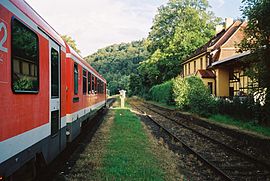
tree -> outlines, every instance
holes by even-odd
[[[249,63],[251,68],[249,70],[251,77],[257,80],[261,89],[266,90],[265,95],[265,103],[263,107],[263,114],[261,121],[261,123],[265,124],[270,124],[270,73],[270,22],[270,0],[242,0],[243,5],[242,9],[243,17],[248,20],[247,24],[247,28],[244,30],[245,36],[243,40],[240,45],[241,51],[251,51],[251,55],[244,60]],[[267,123],[267,118],[269,122]]]
[[[195,50],[207,42],[214,35],[215,26],[220,20],[213,15],[213,13],[206,10],[210,7],[207,0],[171,0],[165,5],[160,7],[156,16],[147,40],[148,49],[151,54],[150,58],[141,64],[140,71],[141,69],[141,74],[146,76],[145,80],[149,81],[152,85],[158,84],[177,76],[181,70],[181,63]]]
[[[129,95],[133,95],[138,92],[139,94],[140,90],[137,87],[141,88],[140,83],[141,79],[133,75],[138,75],[138,69],[139,63],[145,60],[148,56],[148,52],[145,44],[145,40],[140,41],[134,41],[130,43],[125,43],[117,44],[106,47],[99,50],[95,53],[84,58],[100,73],[101,73],[108,83],[108,88],[112,94],[119,94],[119,89],[123,89],[127,90]],[[139,87],[135,86],[135,81],[138,86]]]
[[[73,40],[70,36],[66,35],[62,35],[64,36],[61,36],[67,44],[73,48],[76,52],[80,54],[81,52],[77,47],[77,45],[75,41],[76,40]]]

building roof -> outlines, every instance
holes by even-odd
[[[201,76],[201,78],[215,78],[216,76],[212,71],[208,70],[201,70],[203,69],[199,70],[196,72],[196,75],[200,74]]]
[[[250,54],[251,52],[249,51],[247,51],[242,53],[229,57],[228,57],[222,60],[217,61],[212,63],[211,67],[213,67],[217,66],[222,65],[231,61],[234,60],[234,61],[243,57]]]
[[[194,58],[195,57],[199,55],[207,52],[208,51],[212,51],[218,48],[224,44],[231,36],[232,35],[238,30],[242,23],[243,22],[237,21],[235,21],[228,29],[224,29],[213,37],[204,45],[199,48],[192,53],[182,64],[184,64],[188,62]]]

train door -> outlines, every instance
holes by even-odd
[[[61,135],[60,131],[61,127],[60,115],[60,79],[60,49],[59,45],[54,42],[54,41],[50,40],[49,45],[49,50],[50,58],[49,62],[50,70],[50,114],[51,136],[51,141],[49,149],[50,155],[50,157],[54,157],[60,152],[61,148]]]

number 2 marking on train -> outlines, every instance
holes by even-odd
[[[8,49],[5,47],[4,46],[5,41],[6,43],[7,37],[7,30],[6,26],[2,21],[0,24],[0,32],[4,31],[4,34],[0,42],[0,50],[7,53]]]

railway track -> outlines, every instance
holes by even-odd
[[[181,142],[184,147],[210,167],[214,171],[224,179],[229,180],[270,180],[270,168],[268,164],[260,161],[255,158],[236,149],[232,148],[225,144],[221,141],[216,140],[203,133],[198,131],[195,129],[184,124],[182,124],[171,118],[157,111],[142,104],[138,105],[138,104],[133,106],[144,113],[148,112],[147,113],[148,118],[152,120],[155,124],[167,132],[176,141]]]

